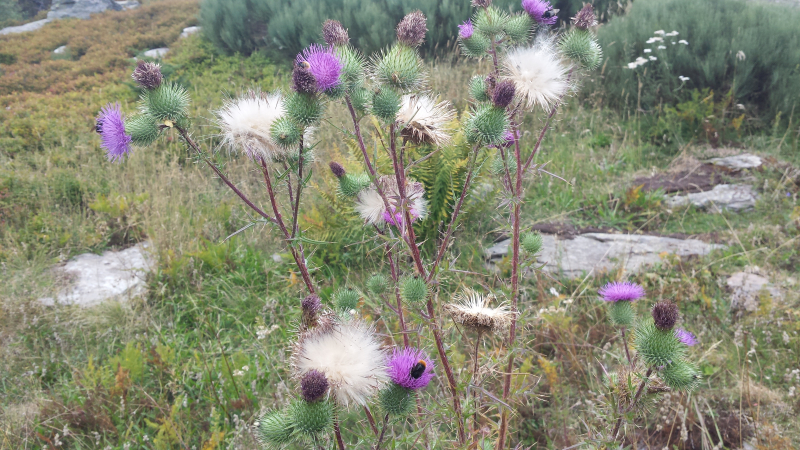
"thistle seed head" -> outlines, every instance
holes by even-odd
[[[421,11],[417,10],[406,15],[398,25],[396,30],[398,41],[410,47],[417,47],[423,43],[425,36],[427,32],[426,17]]]
[[[673,329],[679,318],[679,311],[677,305],[670,301],[666,300],[655,304],[652,310],[652,318],[653,316],[655,326],[660,330],[665,331]]]
[[[324,21],[322,28],[323,39],[328,45],[332,45],[334,46],[347,44],[349,41],[349,36],[347,31],[338,20],[329,20]]]

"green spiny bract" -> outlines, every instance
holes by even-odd
[[[370,184],[370,177],[366,174],[355,174],[345,173],[339,180],[339,193],[345,197],[353,197]]]
[[[356,111],[362,114],[366,114],[369,108],[373,98],[373,93],[371,90],[361,87],[353,90],[351,94],[351,102]]]
[[[666,366],[678,360],[684,356],[686,346],[677,339],[673,330],[669,330],[663,331],[656,328],[653,321],[649,319],[640,323],[637,327],[634,334],[634,342],[638,353],[648,367],[659,367]]]
[[[632,325],[635,319],[635,314],[630,301],[621,300],[616,302],[610,302],[609,309],[609,318],[612,324],[619,326],[624,326],[626,327]]]
[[[292,435],[294,430],[292,422],[285,412],[279,411],[276,411],[262,415],[259,420],[259,424],[256,431],[257,439],[264,445],[270,447],[279,447],[292,441]]]
[[[469,82],[469,93],[472,98],[476,101],[480,102],[484,102],[489,100],[489,96],[487,90],[487,85],[484,77],[480,76],[473,76]]]
[[[378,82],[384,86],[389,86],[402,91],[409,91],[421,86],[423,79],[423,72],[421,62],[416,50],[410,47],[400,44],[395,44],[392,48],[376,61],[374,69],[374,73]]]
[[[494,6],[490,6],[484,10],[477,10],[472,21],[477,29],[476,31],[488,37],[493,37],[503,32],[505,26],[509,20],[509,15]]]
[[[475,58],[480,58],[486,55],[491,44],[490,40],[479,32],[474,32],[470,38],[464,39],[460,39],[463,54],[468,57]]]
[[[379,295],[385,292],[388,287],[388,280],[386,276],[382,274],[376,274],[369,278],[366,284],[368,290],[375,295]]]
[[[334,295],[334,299],[337,310],[347,312],[357,309],[360,296],[358,292],[352,289],[344,288],[340,288]]]
[[[324,111],[322,103],[316,95],[293,92],[285,97],[285,105],[287,116],[296,123],[305,126],[311,126],[316,124],[320,121]]]
[[[495,156],[490,163],[489,170],[495,175],[504,175],[506,169],[503,163],[503,159],[501,153],[498,151]],[[506,163],[508,167],[509,175],[515,175],[517,168],[516,158],[514,156],[512,151],[506,151],[505,155]]]
[[[529,232],[522,235],[520,243],[521,243],[523,249],[530,254],[534,255],[539,252],[542,248],[543,244],[543,239],[541,235],[537,232]]]
[[[335,48],[335,52],[342,64],[342,70],[340,78],[348,91],[362,86],[364,81],[364,58],[360,53],[349,45],[343,45]]]
[[[374,94],[372,101],[372,110],[373,114],[384,122],[391,123],[395,121],[401,105],[401,97],[394,89],[388,88],[383,88]]]
[[[132,144],[142,147],[150,145],[159,137],[160,131],[155,119],[151,116],[147,114],[138,114],[128,119],[125,123],[125,132],[131,136]]]
[[[486,145],[497,145],[505,142],[505,133],[510,124],[508,118],[504,109],[498,108],[491,105],[479,105],[468,118],[465,125],[465,134],[468,141],[472,143],[480,143]]]
[[[679,359],[666,367],[660,372],[660,376],[666,385],[673,389],[681,391],[692,391],[699,385],[701,378],[698,368],[695,364]]]
[[[279,145],[285,148],[294,147],[299,141],[302,135],[302,129],[293,121],[288,116],[283,116],[274,121],[270,130],[271,138]]]
[[[424,301],[428,294],[428,287],[423,279],[416,277],[408,277],[402,282],[401,295],[403,299],[411,303],[420,303]]]
[[[405,388],[395,383],[391,383],[379,393],[379,398],[382,409],[388,414],[396,416],[404,416],[410,413],[413,409],[415,401],[415,391],[410,389]]]
[[[186,117],[190,100],[189,96],[184,87],[175,83],[162,83],[158,88],[144,91],[141,97],[141,107],[142,113],[151,115],[158,121],[163,121],[167,120],[176,121]]]
[[[531,33],[532,21],[531,17],[525,13],[520,14],[515,14],[504,24],[503,29],[509,39],[513,43],[518,43],[527,41]]]
[[[347,91],[347,87],[346,83],[342,82],[340,84],[325,91],[325,95],[330,99],[337,100],[343,98]]]
[[[294,433],[298,433],[306,435],[314,435],[325,431],[331,427],[333,419],[333,405],[327,400],[310,403],[303,400],[295,400],[289,407],[289,415],[291,422],[294,427]]]
[[[589,31],[577,29],[572,29],[562,37],[559,46],[562,53],[569,58],[579,63],[584,69],[591,70],[597,68],[602,60],[602,51],[599,45]]]

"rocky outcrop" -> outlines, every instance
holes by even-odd
[[[102,12],[108,10],[120,11],[124,8],[111,0],[56,0],[53,4],[47,18],[51,20],[67,18],[72,18],[89,19],[90,15]]]
[[[51,21],[51,19],[43,19],[36,21],[27,23],[27,24],[0,29],[0,35],[13,34],[27,32],[37,30],[43,26]]]
[[[720,212],[725,210],[734,211],[741,211],[751,209],[755,206],[758,196],[750,185],[738,185],[722,184],[716,186],[710,191],[671,196],[666,198],[666,203],[668,207],[672,208],[691,204],[699,208],[705,209],[711,212]]]

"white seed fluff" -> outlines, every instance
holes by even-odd
[[[405,95],[402,99],[402,103],[398,115],[398,119],[404,126],[403,132],[417,142],[427,142],[438,147],[448,145],[452,138],[447,124],[455,118],[455,113],[450,103],[446,101],[438,103],[432,97],[425,95]]]
[[[233,151],[242,151],[255,161],[261,158],[270,161],[285,154],[287,150],[280,147],[270,136],[270,131],[273,123],[284,115],[283,99],[280,94],[262,94],[258,92],[249,92],[237,98],[226,101],[222,108],[216,112],[218,118],[217,122],[221,129],[223,144]]]
[[[532,46],[516,48],[508,53],[504,61],[505,77],[515,83],[517,95],[524,100],[526,109],[532,109],[537,105],[546,108],[559,99],[567,92],[569,85],[566,79],[568,68],[564,63],[555,47],[553,39],[549,38],[539,38]]]

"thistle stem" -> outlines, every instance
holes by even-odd
[[[645,387],[653,370],[652,368],[648,368],[645,376],[640,383],[634,398],[629,406],[625,409],[624,413],[630,412],[635,406],[638,402],[642,395]]]
[[[479,332],[475,343],[474,352],[473,375],[473,380],[472,384],[477,388],[480,382],[479,377],[479,345],[483,334]],[[475,405],[475,412],[473,418],[473,443],[477,445],[479,433],[479,426],[478,419],[480,411],[479,396],[476,388],[473,393],[473,401]]]
[[[345,445],[341,434],[339,421],[338,417],[334,417],[334,432],[339,449],[340,450],[345,450]]]
[[[406,349],[410,346],[408,333],[405,322],[402,301],[399,284],[399,278],[394,256],[390,244],[386,243],[386,251],[390,264],[390,271],[392,279],[394,283],[394,288],[397,306],[397,312],[403,337],[404,345]]]
[[[622,326],[621,331],[621,336],[627,360],[631,368],[633,369],[634,365],[633,366],[633,361],[631,357],[627,340],[626,335],[626,328]]]
[[[303,186],[303,177],[304,159],[303,152],[304,144],[303,137],[301,134],[299,141],[299,149],[298,176],[295,199],[293,207],[292,230],[291,237],[295,238],[297,234],[299,225],[298,222],[298,214],[299,210],[301,193]],[[290,195],[290,203],[291,201],[291,193]]]
[[[559,98],[552,108],[541,131],[533,150],[527,159],[524,167],[518,166],[517,172],[526,173],[539,149],[547,130],[548,130],[552,119],[556,113],[563,100],[567,91],[565,91]],[[569,83],[574,73],[574,65],[569,72],[566,82]]]
[[[374,418],[371,413],[371,412],[367,406],[365,404],[364,409],[365,413],[367,417],[370,427],[375,435],[378,436],[379,432],[376,426],[376,424]]]
[[[380,435],[378,440],[375,446],[375,450],[380,450],[381,445],[384,438],[388,423],[389,416],[388,412],[384,418],[384,419]]]
[[[443,345],[442,339],[432,299],[428,299],[427,304],[427,308],[430,319],[430,324],[435,340],[438,354],[447,378],[450,390],[458,427],[458,436],[459,442],[463,444],[466,440],[463,416],[456,381]]]

